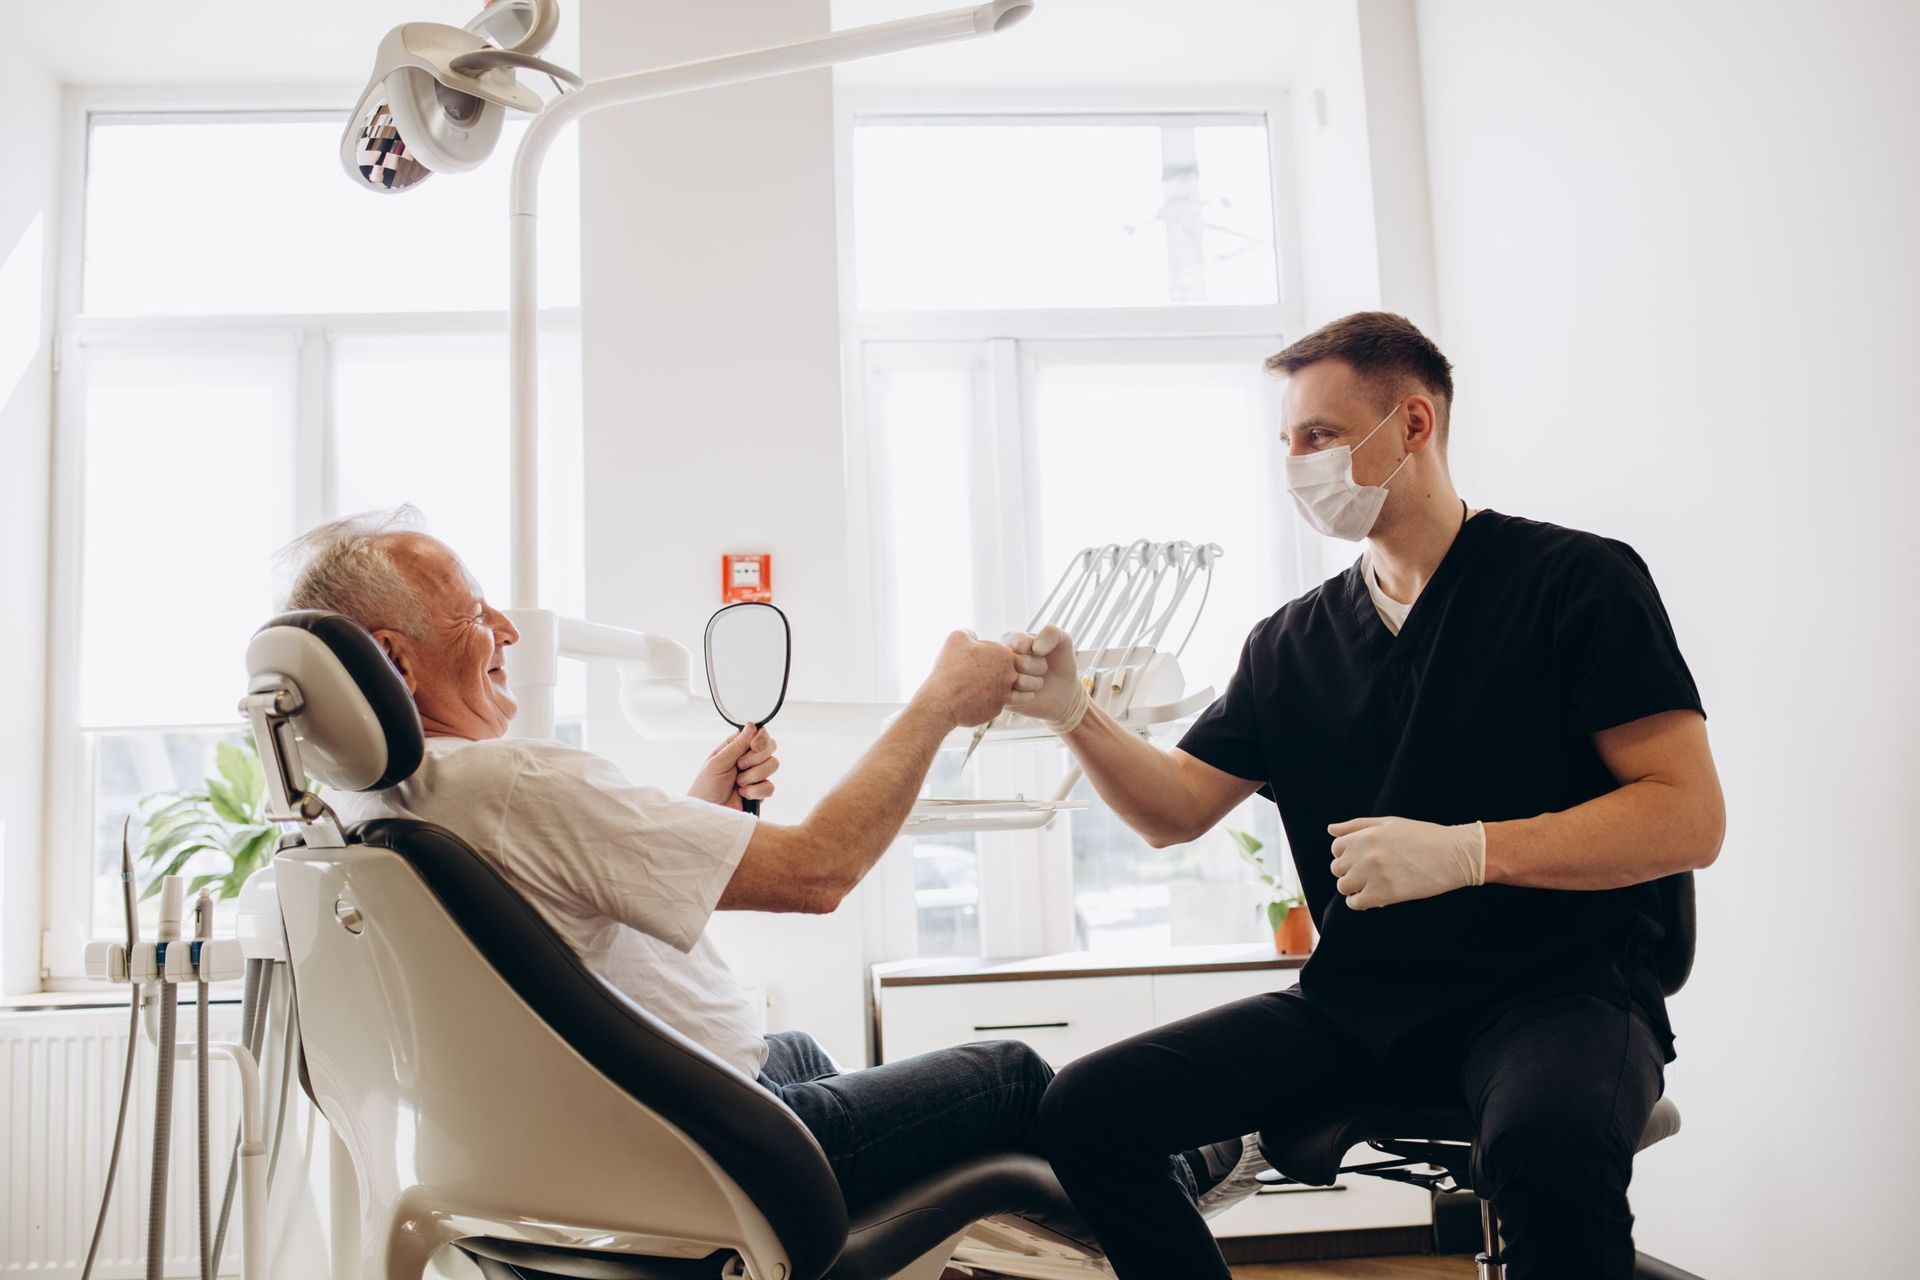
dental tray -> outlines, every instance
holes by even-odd
[[[1088,808],[1089,802],[1083,799],[1051,800],[950,798],[923,797],[916,802],[903,828],[905,834],[935,834],[1036,829],[1048,826],[1059,812]]]

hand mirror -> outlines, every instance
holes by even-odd
[[[750,724],[763,727],[777,714],[784,702],[790,668],[791,644],[789,623],[781,610],[768,603],[740,603],[721,608],[709,620],[705,637],[705,656],[708,684],[717,713],[736,730]],[[743,810],[757,815],[759,800],[742,797]]]

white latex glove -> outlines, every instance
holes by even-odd
[[[1451,826],[1393,817],[1367,817],[1334,824],[1327,829],[1333,840],[1331,869],[1337,878],[1337,887],[1350,908],[1361,910],[1436,896],[1459,888],[1482,885],[1485,872],[1485,832],[1481,822]]]
[[[1091,703],[1084,683],[1077,673],[1075,651],[1071,638],[1057,626],[1048,625],[1035,634],[1009,633],[1002,641],[1014,650],[1017,675],[1009,706],[1029,717],[1040,720],[1056,733],[1067,734],[1079,725]]]

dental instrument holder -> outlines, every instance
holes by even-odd
[[[750,724],[762,728],[777,715],[785,701],[791,666],[791,629],[785,614],[769,602],[742,602],[718,609],[711,617],[705,631],[704,650],[708,687],[716,712],[737,731]],[[742,810],[750,815],[759,815],[760,801],[742,796]]]
[[[1205,609],[1215,565],[1224,552],[1216,543],[1156,542],[1144,541],[1085,548],[1075,554],[1028,624],[1029,634],[1053,624],[1076,642],[1076,669],[1088,684],[1091,701],[1120,725],[1143,736],[1199,712],[1214,699],[1211,686],[1188,694],[1178,660]],[[1046,829],[1062,810],[1086,808],[1086,802],[1069,799],[1083,774],[1077,763],[1068,769],[1048,800],[1019,800],[1017,809],[1002,801],[922,800],[911,813],[904,829],[909,833],[958,833]],[[1009,711],[971,735],[966,759],[981,742],[1038,741],[1053,737],[1044,722]],[[1196,580],[1205,584],[1182,639],[1170,652],[1162,648]]]

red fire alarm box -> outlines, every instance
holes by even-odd
[[[768,603],[772,601],[771,555],[742,555],[728,554],[722,556],[722,586],[723,602],[729,604],[748,602]]]

